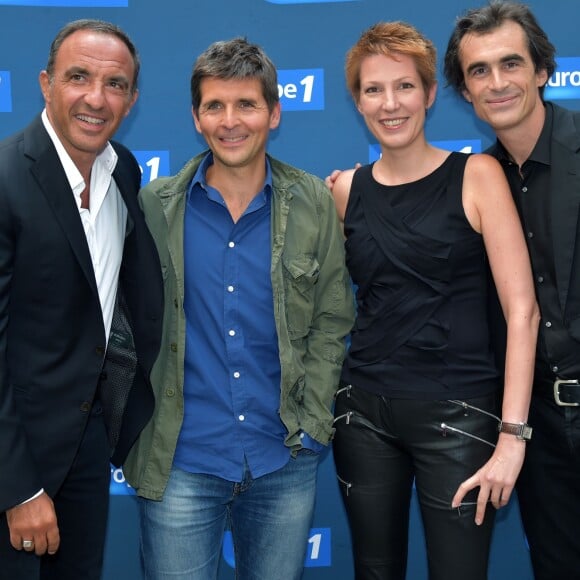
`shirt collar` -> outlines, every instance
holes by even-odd
[[[545,106],[545,118],[543,127],[537,142],[526,162],[531,161],[541,163],[546,165],[550,165],[551,155],[550,156],[551,146],[551,138],[553,122],[553,111],[551,106]],[[499,139],[497,141],[498,159],[512,162],[513,160]]]
[[[54,145],[70,186],[75,196],[79,198],[80,204],[80,195],[86,186],[85,182],[78,169],[65,149],[50,122],[45,108],[42,112],[41,117],[44,126]],[[100,170],[110,175],[112,175],[117,163],[118,157],[114,149],[108,141],[103,151],[96,157],[94,164],[98,166]]]
[[[187,199],[188,201],[196,185],[202,188],[207,194],[210,190],[210,186],[207,184],[206,177],[207,169],[213,164],[213,155],[211,151],[209,151],[202,160],[192,179],[187,192]],[[270,161],[266,155],[266,174],[263,188],[256,197],[264,196],[265,200],[269,200],[272,189],[272,173]]]

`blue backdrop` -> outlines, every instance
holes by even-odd
[[[413,24],[434,41],[442,57],[455,17],[479,0],[409,0],[403,3],[380,0],[165,0],[0,0],[0,140],[27,124],[43,105],[37,77],[46,64],[49,44],[60,27],[72,19],[91,17],[113,21],[127,31],[138,46],[143,61],[139,100],[117,137],[135,152],[142,167],[144,181],[177,172],[186,161],[204,146],[194,129],[190,113],[189,78],[194,59],[210,42],[241,35],[262,45],[278,67],[283,110],[281,126],[271,135],[270,153],[324,178],[333,168],[351,167],[355,161],[365,162],[376,157],[378,151],[345,89],[343,66],[345,53],[365,28],[380,20],[405,20]],[[316,512],[308,548],[306,579],[346,580],[353,577],[348,531],[337,488],[331,456],[327,454],[321,466]],[[546,96],[574,109],[580,109],[580,46],[578,42],[579,5],[577,0],[530,0],[529,4],[557,47],[559,68],[550,80]],[[136,504],[119,471],[112,471],[112,501],[104,580],[140,580]],[[439,95],[427,122],[427,137],[446,148],[479,151],[490,145],[494,136],[476,119],[468,106],[440,81]],[[532,579],[529,558],[515,502],[498,513],[492,553],[490,576],[493,580]],[[420,521],[415,497],[412,506],[408,579],[426,578],[426,555]],[[226,536],[220,579],[233,579],[231,547]]]

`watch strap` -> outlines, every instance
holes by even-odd
[[[511,434],[515,436],[519,439],[526,441],[530,441],[532,434],[532,428],[526,423],[511,423],[500,421],[498,428],[498,432],[504,433]]]

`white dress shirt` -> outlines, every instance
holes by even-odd
[[[96,158],[91,171],[89,209],[81,208],[81,194],[86,186],[85,181],[56,134],[44,109],[42,113],[42,121],[54,145],[71,187],[85,233],[94,271],[103,318],[105,333],[108,342],[117,291],[119,271],[122,259],[127,220],[127,210],[116,183],[112,177],[118,158],[110,142]]]

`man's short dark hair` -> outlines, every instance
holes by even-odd
[[[55,61],[59,50],[65,39],[77,31],[86,30],[95,32],[101,34],[114,36],[123,42],[129,51],[132,57],[134,65],[134,75],[132,80],[131,93],[134,93],[137,88],[140,68],[140,61],[137,49],[127,34],[122,29],[115,25],[105,21],[93,19],[81,19],[66,24],[58,33],[51,45],[46,69],[49,79],[52,81],[54,74]]]
[[[555,58],[555,48],[527,5],[520,3],[493,1],[488,5],[470,10],[457,18],[454,29],[449,41],[444,60],[444,73],[448,84],[460,93],[465,89],[465,82],[460,59],[459,48],[461,41],[466,34],[485,34],[493,31],[510,20],[521,26],[527,39],[528,49],[536,71],[546,70],[548,78],[552,75],[556,67]],[[540,87],[540,93],[543,94],[544,87]]]
[[[201,102],[201,83],[203,79],[211,77],[225,80],[255,78],[261,82],[263,95],[270,112],[279,101],[276,68],[262,48],[255,44],[251,44],[245,38],[239,37],[226,41],[218,41],[209,46],[197,59],[193,68],[190,85],[193,110],[197,113]]]

